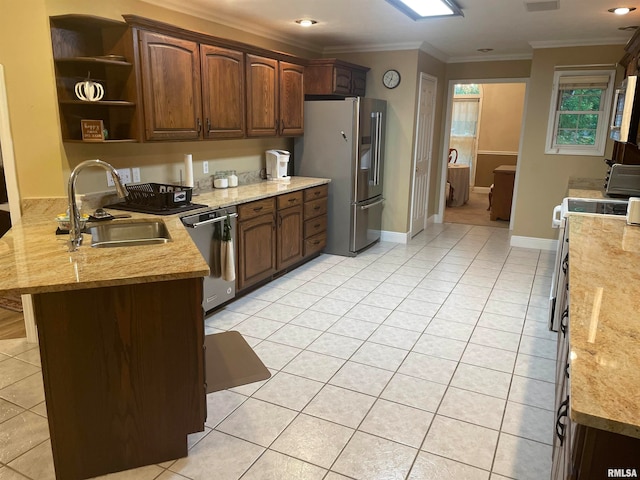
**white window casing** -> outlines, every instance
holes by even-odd
[[[605,148],[611,112],[615,78],[615,70],[586,70],[582,71],[570,70],[557,70],[554,75],[545,149],[545,154],[570,155],[603,156]],[[576,89],[603,89],[599,111],[589,111],[589,114],[598,114],[595,142],[593,145],[574,145],[560,144],[556,142],[559,125],[560,114],[587,114],[583,111],[561,111],[559,103],[562,91]]]

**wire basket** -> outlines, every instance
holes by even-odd
[[[128,205],[150,208],[156,210],[163,210],[173,208],[184,205],[190,204],[192,196],[192,187],[185,187],[176,185],[153,183],[147,183],[143,184],[127,185],[124,187],[128,190],[128,195],[125,200]]]

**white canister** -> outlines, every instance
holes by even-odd
[[[640,197],[631,197],[629,199],[626,218],[627,224],[636,225],[640,224]]]
[[[237,187],[238,185],[238,178],[236,174],[236,171],[231,171],[231,173],[227,175],[228,182],[228,186],[231,187]]]

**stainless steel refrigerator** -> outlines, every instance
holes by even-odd
[[[296,139],[294,147],[294,171],[296,175],[329,178],[327,245],[324,252],[351,257],[380,239],[383,198],[384,145],[386,114],[386,101],[359,97],[353,97],[340,100],[324,100],[304,101],[304,136]]]

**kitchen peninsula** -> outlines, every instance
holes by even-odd
[[[204,324],[202,307],[202,277],[208,274],[209,268],[177,216],[162,217],[173,240],[165,244],[114,248],[91,248],[87,242],[75,252],[68,252],[66,235],[55,235],[55,215],[65,199],[50,202],[43,200],[42,214],[33,205],[19,223],[0,239],[0,292],[32,294],[40,347],[47,411],[57,478],[84,478],[187,456],[187,434],[203,430],[206,417],[204,360]],[[267,182],[199,194],[198,202],[213,208],[253,201],[326,184],[330,180],[294,177],[289,184]]]
[[[608,469],[640,469],[637,453],[640,448],[640,404],[633,393],[640,381],[640,325],[637,300],[640,296],[640,226],[626,225],[625,216],[571,213],[567,217],[569,231],[568,280],[569,301],[558,335],[558,353],[556,373],[556,415],[552,479],[578,478],[583,479],[606,478]],[[602,190],[588,182],[574,182],[569,185],[569,197],[605,199]]]

